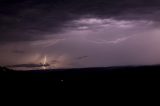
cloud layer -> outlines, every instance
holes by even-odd
[[[160,5],[160,0],[33,0],[0,0],[0,55],[1,57],[0,64],[5,66],[11,65],[19,67],[28,65],[30,66],[40,64],[44,56],[47,56],[48,58],[47,62],[51,65],[51,68],[95,67],[104,66],[131,65],[152,64],[156,64],[160,63],[160,55],[159,42],[160,42],[159,38]]]
[[[146,20],[150,20],[159,21],[159,15],[160,11],[159,7],[160,3],[159,0],[124,0],[68,0],[44,0],[46,1],[38,0],[31,1],[15,0],[1,0],[0,3],[0,31],[1,37],[0,41],[2,42],[33,41],[38,40],[45,39],[46,36],[64,31],[70,21],[78,19],[84,17],[88,17],[93,16],[91,17],[108,18],[113,18],[125,20],[135,20],[139,19]],[[54,36],[57,37],[57,35]]]

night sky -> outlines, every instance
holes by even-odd
[[[0,0],[0,65],[20,69],[34,69],[47,67],[48,68],[73,68],[96,67],[121,66],[134,65],[147,65],[160,64],[160,0]]]

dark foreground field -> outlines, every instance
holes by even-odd
[[[89,81],[93,82],[98,81],[104,82],[108,81],[131,80],[160,80],[160,66],[158,65],[154,66],[140,66],[134,67],[130,66],[126,67],[116,67],[98,68],[92,68],[74,69],[64,69],[42,70],[24,71],[18,71],[10,70],[6,68],[1,67],[0,74],[0,80],[3,81],[44,81],[49,81],[65,83],[66,82],[74,82]]]
[[[90,91],[94,90],[99,92],[100,91],[104,91],[112,93],[120,93],[124,94],[124,91],[127,95],[129,91],[133,93],[133,95],[135,91],[136,93],[138,89],[138,92],[159,91],[160,87],[159,88],[160,80],[160,68],[159,64],[154,66],[140,66],[134,67],[130,66],[126,67],[119,67],[97,68],[93,68],[75,69],[47,70],[25,71],[15,71],[4,68],[1,68],[0,75],[0,79],[1,89],[3,88],[6,92],[6,88],[8,93],[11,89],[27,91],[34,92],[40,93],[43,91],[44,92],[57,91],[52,89],[59,88],[64,90],[64,89],[68,88],[72,90],[75,90],[75,88],[82,89],[87,89]],[[147,91],[145,90],[148,89]]]
[[[115,98],[119,99],[118,100],[122,99],[126,104],[127,99],[133,98],[137,99],[138,97],[141,102],[144,97],[148,97],[152,98],[157,96],[149,96],[149,94],[158,94],[160,87],[159,88],[160,80],[160,66],[150,66],[128,67],[120,67],[98,68],[89,68],[79,69],[57,70],[47,70],[25,71],[27,72],[9,70],[5,68],[1,68],[0,75],[0,85],[1,93],[4,93],[4,95],[9,94],[6,98],[11,97],[12,100],[16,95],[20,95],[19,98],[23,99],[27,95],[35,101],[36,98],[40,98],[43,100],[47,97],[49,97],[51,101],[55,100],[51,97],[57,97],[57,92],[61,101],[63,97],[66,99],[71,97],[75,99],[79,98],[87,98],[87,102],[89,98],[100,98],[98,97],[104,98],[109,97],[110,99],[114,99],[114,103],[120,103],[116,102]],[[130,99],[134,101],[129,103],[135,103],[135,99]],[[103,96],[94,96],[98,94],[99,95],[105,95]],[[82,102],[81,99],[77,99],[81,102],[76,102],[78,103]],[[38,103],[42,101],[38,99]],[[88,93],[89,97],[86,96]],[[73,102],[73,99],[70,100]]]

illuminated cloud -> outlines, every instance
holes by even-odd
[[[117,44],[123,42],[127,40],[131,37],[133,37],[137,35],[139,33],[149,29],[153,27],[154,27],[155,23],[153,21],[145,20],[122,20],[98,18],[91,17],[89,18],[80,18],[82,19],[72,21],[72,24],[74,27],[71,26],[71,32],[75,31],[74,36],[71,37],[73,37],[75,36],[82,40],[85,40],[92,43],[99,44]]]
[[[124,41],[128,39],[128,37],[123,37],[125,38],[119,38],[113,41],[108,41],[108,43],[111,43],[116,44]]]
[[[73,23],[76,27],[77,25],[78,30],[79,29],[85,30],[84,29],[88,30],[89,28],[95,30],[94,28],[100,28],[98,29],[107,28],[116,28],[127,29],[135,27],[135,26],[144,24],[149,25],[153,24],[153,21],[145,20],[123,20],[109,19],[93,18],[85,18],[81,19],[73,21],[72,25]]]

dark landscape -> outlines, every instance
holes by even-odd
[[[1,88],[7,88],[10,90],[19,85],[18,90],[23,88],[22,86],[33,88],[36,86],[37,89],[44,88],[50,89],[50,86],[61,88],[70,87],[70,86],[88,88],[86,87],[97,88],[109,87],[118,89],[122,88],[127,89],[130,84],[131,88],[147,85],[143,89],[151,87],[159,86],[160,74],[160,0],[0,0],[0,77]]]
[[[64,82],[69,82],[84,81],[89,81],[93,82],[95,81],[106,82],[116,80],[114,81],[123,80],[125,81],[130,80],[160,80],[160,65],[157,65],[153,66],[139,66],[113,67],[108,67],[90,68],[84,68],[66,69],[39,70],[25,71],[18,71],[9,69],[2,67],[0,69],[1,69],[0,74],[1,81],[42,81]]]

